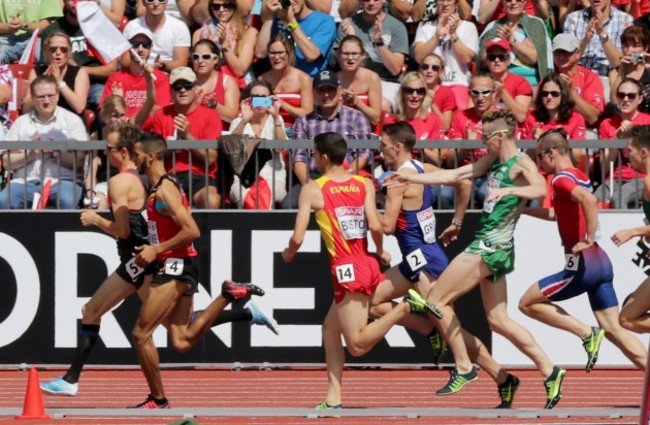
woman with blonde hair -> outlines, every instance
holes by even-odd
[[[271,69],[263,74],[258,78],[269,82],[275,95],[280,101],[280,113],[287,127],[287,136],[291,138],[291,132],[295,119],[304,116],[313,111],[314,103],[313,99],[312,80],[308,74],[291,65],[295,60],[293,42],[282,33],[278,33],[272,37],[268,44],[268,55]]]
[[[445,72],[444,61],[439,55],[432,53],[425,56],[422,60],[419,66],[419,72],[426,82],[429,95],[433,100],[432,111],[439,115],[442,120],[444,130],[447,130],[450,126],[454,111],[457,109],[456,99],[452,89],[441,84]]]
[[[237,3],[233,0],[209,0],[209,12],[210,16],[199,29],[194,32],[192,39],[192,45],[196,44],[199,40],[208,39],[221,47],[224,59],[223,71],[227,74],[236,77],[239,88],[244,88],[253,78],[250,68],[254,58],[254,49],[258,33],[257,29],[247,26],[242,15],[237,10]]]
[[[69,35],[56,31],[47,36],[43,43],[43,47],[46,63],[38,63],[30,72],[28,79],[30,83],[39,75],[52,75],[57,81],[60,93],[58,105],[77,114],[82,114],[86,108],[90,85],[89,73],[83,68],[69,63],[72,53],[72,45]],[[31,110],[32,104],[31,96],[28,90],[22,110]]]

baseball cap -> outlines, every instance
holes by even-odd
[[[573,52],[580,48],[580,43],[574,34],[568,33],[560,33],[554,37],[552,44],[552,51],[563,50],[569,52]]]
[[[127,40],[130,40],[136,36],[140,34],[145,35],[149,40],[153,41],[153,34],[148,28],[137,25],[127,25],[124,30],[123,34]]]
[[[325,70],[319,72],[316,76],[313,81],[313,87],[318,89],[324,86],[328,86],[339,87],[340,83],[334,72],[329,70]]]
[[[182,80],[187,81],[195,84],[197,80],[194,72],[191,68],[187,67],[179,67],[171,71],[170,77],[170,84],[172,85],[176,82]]]
[[[486,43],[486,51],[492,47],[496,47],[494,46],[500,47],[507,51],[511,51],[511,47],[509,41],[505,39],[499,37],[495,38]]]

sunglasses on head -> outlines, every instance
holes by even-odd
[[[54,53],[58,50],[60,50],[63,54],[67,54],[69,51],[69,47],[65,46],[49,46],[49,52],[53,54]]]
[[[422,96],[426,94],[427,89],[423,87],[421,88],[404,87],[402,90],[404,94],[409,95],[416,94]]]
[[[487,57],[488,61],[494,61],[497,59],[498,59],[502,62],[506,61],[509,57],[509,54],[505,53],[503,54],[487,54]]]
[[[420,70],[425,71],[429,70],[430,69],[433,71],[440,71],[441,67],[442,68],[440,65],[434,64],[430,64],[422,63],[419,68]]]
[[[210,9],[214,11],[217,11],[222,9],[225,10],[231,10],[235,8],[235,4],[233,3],[213,3],[211,4],[210,5]]]
[[[131,44],[133,48],[139,48],[140,46],[146,49],[151,49],[152,45],[152,41],[146,41],[130,40],[130,44]]]
[[[190,82],[186,81],[178,81],[171,85],[171,88],[175,91],[181,91],[182,89],[189,90],[195,87],[195,83]]]
[[[195,53],[191,55],[192,59],[192,60],[197,61],[201,60],[206,61],[218,58],[217,54],[213,53],[207,54],[197,54]]]
[[[639,95],[638,93],[634,93],[630,92],[630,93],[621,92],[617,92],[616,94],[619,99],[623,99],[628,98],[633,101],[636,100]]]
[[[553,97],[554,98],[556,98],[560,97],[561,93],[560,91],[551,90],[547,91],[546,90],[542,90],[540,93],[543,98],[549,96],[549,95]]]
[[[484,90],[471,89],[470,92],[471,96],[477,97],[480,96],[488,96],[494,91],[490,89]]]

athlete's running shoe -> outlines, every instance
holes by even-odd
[[[555,366],[551,375],[544,381],[544,385],[546,390],[547,397],[547,401],[545,407],[547,409],[552,409],[560,400],[562,396],[561,388],[563,380],[567,371],[556,366]]]
[[[326,410],[341,409],[343,405],[339,404],[335,404],[333,405],[326,402],[323,402],[314,407],[316,408],[314,409],[321,410]]]
[[[241,299],[246,298],[252,295],[262,296],[265,294],[264,290],[257,286],[253,284],[249,283],[237,283],[231,280],[225,280],[222,284],[222,291],[221,293],[223,297],[232,302],[233,301]]]
[[[478,378],[477,372],[475,367],[472,367],[471,371],[467,373],[463,374],[458,373],[457,369],[450,370],[450,378],[447,384],[436,392],[437,395],[441,396],[453,394],[461,390],[468,383],[476,381]]]
[[[591,371],[597,362],[599,350],[601,346],[603,339],[605,335],[605,331],[598,327],[591,327],[591,331],[590,335],[583,340],[583,346],[588,356],[587,364],[585,369],[587,373]]]
[[[42,391],[48,394],[55,395],[61,395],[74,396],[78,393],[79,387],[78,383],[73,384],[69,383],[62,378],[64,377],[59,377],[46,383],[40,383],[40,387]]]
[[[447,343],[441,336],[437,328],[433,328],[435,329],[427,337],[432,348],[433,354],[433,362],[436,366],[439,363],[446,352],[448,348]]]
[[[516,392],[520,384],[520,380],[515,376],[509,373],[507,379],[501,384],[498,387],[499,396],[502,402],[495,408],[500,409],[507,409],[511,408]]]
[[[269,328],[273,332],[277,335],[279,335],[279,331],[277,323],[274,319],[266,314],[255,302],[251,300],[247,305],[247,308],[251,311],[252,317],[251,324],[258,325],[263,325]]]
[[[434,314],[437,318],[442,319],[444,314],[434,305],[430,303],[425,299],[416,291],[413,289],[409,289],[407,293],[404,297],[404,300],[409,303],[412,312],[417,313],[426,313],[430,312]]]
[[[168,400],[166,398],[159,400],[155,399],[150,393],[145,400],[141,403],[137,404],[138,405],[128,407],[128,408],[139,409],[169,409],[170,407]]]

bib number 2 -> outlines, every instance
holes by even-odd
[[[355,280],[355,276],[353,264],[345,264],[336,267],[335,271],[337,279],[339,283],[344,283],[351,282]]]

